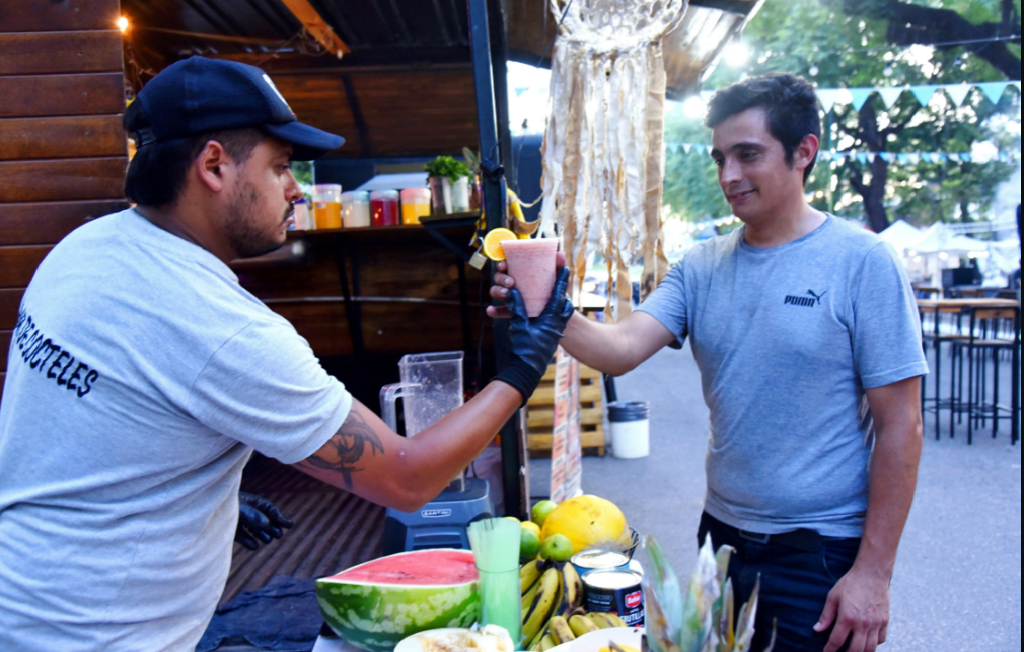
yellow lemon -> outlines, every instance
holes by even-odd
[[[491,261],[500,261],[505,260],[505,255],[501,243],[502,241],[518,239],[518,236],[510,230],[505,228],[498,228],[490,230],[485,236],[483,243],[483,252]]]

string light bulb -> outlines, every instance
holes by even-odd
[[[893,68],[891,64],[887,64],[884,69],[882,74],[886,77],[890,77],[892,76],[894,72]]]
[[[811,66],[808,71],[808,73],[811,77],[815,77],[819,73],[819,69],[815,61]]]
[[[118,28],[123,34],[127,32],[129,28],[129,23],[128,19],[124,16],[120,16],[116,22]]]

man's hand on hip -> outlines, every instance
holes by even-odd
[[[814,629],[819,632],[827,630],[834,623],[833,631],[823,652],[837,652],[849,638],[850,644],[847,652],[874,652],[879,644],[885,643],[889,618],[889,579],[870,569],[862,569],[855,564],[851,570],[839,580],[829,593],[822,613]]]

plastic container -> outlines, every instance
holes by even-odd
[[[420,224],[420,216],[430,216],[431,191],[426,188],[408,188],[400,191],[401,208],[401,220],[402,224],[409,224],[416,225]]]
[[[309,210],[309,206],[304,198],[299,198],[294,205],[294,216],[288,230],[311,230],[316,228]]]
[[[528,317],[535,318],[541,313],[551,297],[555,281],[556,267],[556,256],[559,240],[552,238],[534,238],[530,239],[504,240],[502,243],[508,267],[508,274],[514,278],[516,287],[522,295]]]
[[[312,186],[313,213],[316,229],[336,229],[342,227],[341,208],[342,185],[338,184],[317,184]]]
[[[613,402],[608,404],[608,414],[610,426],[612,455],[617,458],[632,459],[649,456],[649,404],[645,402]]]
[[[341,194],[343,217],[343,226],[346,228],[354,228],[367,227],[371,225],[369,192],[363,191],[350,191]]]
[[[399,224],[399,193],[395,190],[378,190],[369,192],[371,220],[372,226],[393,226]]]

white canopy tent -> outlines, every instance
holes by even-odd
[[[919,240],[906,245],[907,255],[932,254],[939,254],[944,253],[954,256],[967,255],[972,252],[980,252],[987,251],[988,243],[965,236],[955,234],[943,223],[935,223],[923,232]]]
[[[891,245],[898,253],[902,253],[906,248],[922,238],[922,231],[903,220],[899,219],[879,234],[880,237]]]

